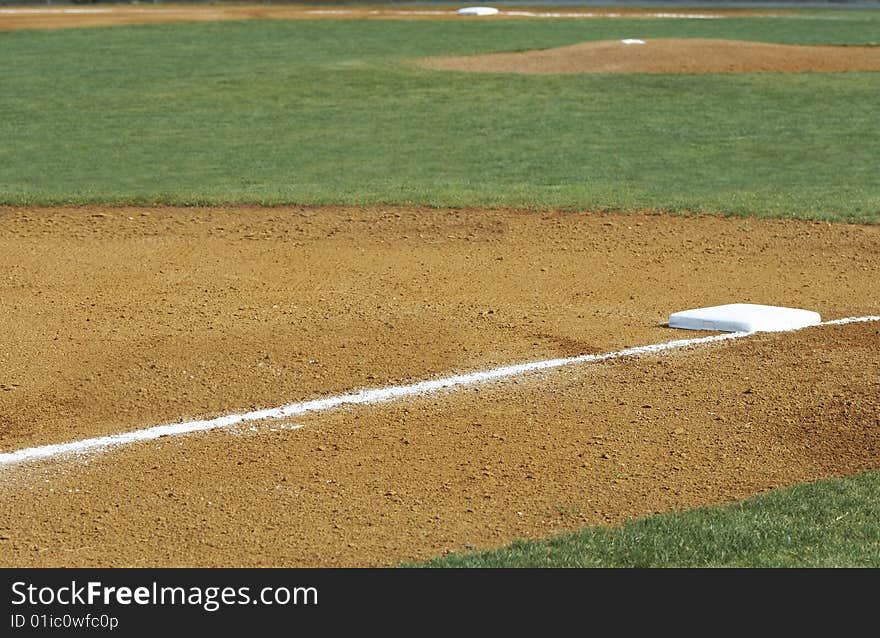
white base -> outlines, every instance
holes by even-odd
[[[499,13],[498,8],[486,7],[467,7],[456,10],[458,15],[466,15],[481,16],[494,15]]]
[[[786,331],[821,323],[821,316],[816,312],[800,309],[750,304],[729,304],[719,306],[687,310],[674,313],[669,316],[669,327],[696,330],[731,332]]]

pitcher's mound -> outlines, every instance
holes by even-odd
[[[815,72],[860,71],[880,70],[880,46],[802,46],[713,39],[649,39],[644,41],[624,40],[589,42],[551,49],[475,56],[429,58],[419,62],[423,66],[436,69],[478,72],[499,72],[535,74],[612,73],[693,73]]]

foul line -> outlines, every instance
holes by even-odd
[[[406,397],[422,396],[464,386],[479,384],[533,372],[586,363],[593,363],[632,356],[649,355],[694,346],[733,340],[760,334],[755,332],[737,332],[633,347],[610,353],[585,355],[532,362],[495,368],[488,370],[424,381],[408,385],[371,389],[319,399],[287,404],[279,407],[223,416],[213,419],[162,425],[123,433],[63,443],[38,446],[0,454],[0,467],[59,456],[92,453],[111,448],[173,436],[226,428],[242,423],[294,417],[308,413],[325,411],[348,405],[376,404]],[[863,316],[828,321],[816,325],[825,326],[880,321],[880,316]]]
[[[623,13],[617,12],[596,12],[592,11],[576,12],[541,12],[521,10],[500,10],[495,14],[478,16],[482,19],[507,16],[543,18],[628,18],[689,19],[717,19],[724,18],[726,14],[712,14],[653,12],[648,11]],[[394,10],[384,9],[364,11],[353,9],[312,9],[303,12],[312,15],[349,15],[353,14],[364,15],[396,15],[451,16],[458,15],[456,10]]]

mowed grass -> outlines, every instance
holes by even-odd
[[[495,551],[450,555],[427,562],[427,567],[552,567],[556,568],[657,567],[875,567],[880,567],[880,472],[869,472],[841,479],[832,479],[785,489],[774,490],[731,506],[706,508],[639,519],[614,528],[591,527],[582,531],[543,541],[520,541]]]
[[[704,75],[617,75],[528,76],[429,71],[409,63],[418,57],[554,47],[588,40],[672,37],[705,37],[808,44],[866,44],[878,41],[880,17],[876,12],[848,11],[835,13],[811,12],[792,17],[711,20],[347,21],[250,21],[0,33],[0,204],[119,203],[216,204],[220,203],[417,204],[444,206],[512,206],[598,209],[700,211],[872,222],[880,221],[880,73]]]

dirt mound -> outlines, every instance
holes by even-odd
[[[551,49],[472,56],[431,58],[419,61],[419,65],[434,69],[479,72],[538,74],[612,73],[692,73],[817,72],[862,71],[880,70],[880,46],[802,46],[713,39],[650,39],[631,44],[621,40],[589,42]]]

